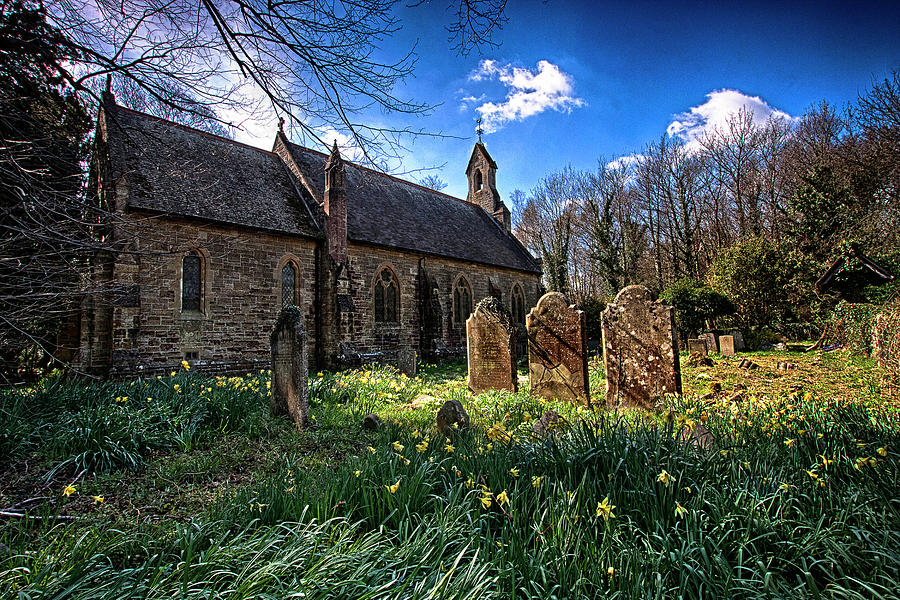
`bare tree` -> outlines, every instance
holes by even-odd
[[[399,0],[288,0],[273,3],[267,0],[173,0],[161,3],[155,0],[49,0],[45,5],[53,23],[77,49],[77,60],[57,65],[74,90],[96,93],[107,75],[113,75],[113,85],[124,99],[134,98],[157,113],[169,111],[189,120],[217,118],[225,128],[235,125],[222,119],[223,109],[244,109],[253,101],[269,103],[301,136],[327,145],[326,131],[338,131],[352,140],[367,163],[384,168],[389,157],[396,157],[404,135],[423,133],[409,127],[391,127],[362,122],[362,112],[374,108],[394,113],[419,114],[429,111],[429,105],[397,95],[395,85],[413,73],[417,58],[410,48],[387,59],[386,42],[402,26],[393,12]],[[458,51],[467,51],[476,45],[493,43],[493,34],[503,25],[505,3],[492,0],[461,0],[451,30],[456,35]]]

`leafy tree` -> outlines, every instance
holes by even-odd
[[[661,293],[660,298],[675,309],[680,338],[684,340],[705,327],[707,323],[720,317],[732,314],[735,310],[735,306],[727,296],[698,280],[686,277],[677,281]]]
[[[735,307],[734,320],[740,326],[753,329],[768,326],[776,326],[790,319],[793,315],[789,290],[792,283],[794,262],[786,248],[774,241],[759,237],[752,237],[743,240],[730,248],[723,250],[712,263],[708,276],[711,287],[725,294]]]

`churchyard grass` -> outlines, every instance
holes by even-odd
[[[202,598],[571,598],[764,597],[891,598],[900,590],[900,415],[872,363],[839,353],[821,356],[755,352],[756,371],[737,369],[738,360],[717,358],[714,367],[684,368],[685,396],[669,398],[658,413],[596,411],[506,392],[467,395],[463,366],[427,366],[412,380],[387,367],[312,375],[310,409],[317,427],[304,433],[268,416],[267,372],[231,379],[207,379],[183,372],[160,380],[84,385],[51,379],[31,390],[2,392],[2,509],[21,505],[28,518],[5,517],[0,523],[1,597],[64,598],[175,597]],[[442,437],[434,429],[434,412],[448,397],[462,400],[474,427]],[[532,436],[532,423],[551,408],[567,421],[546,439]],[[713,432],[716,443],[703,449],[677,435],[701,424]],[[372,411],[386,422],[377,432],[363,431],[359,421]],[[714,380],[724,389],[712,399],[699,399]],[[593,371],[590,383],[597,399],[603,376]],[[777,361],[797,362],[797,370],[777,372]]]

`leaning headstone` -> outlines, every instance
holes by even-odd
[[[719,352],[717,337],[714,333],[710,332],[700,334],[699,339],[706,341],[708,352],[715,353]]]
[[[613,302],[607,306],[602,315],[603,348],[607,382],[606,401],[609,407],[629,407],[652,408],[656,399],[668,393],[678,393],[682,392],[674,308],[652,300],[651,292],[645,286],[633,285],[622,289]]]
[[[706,356],[708,353],[708,348],[706,340],[702,339],[688,339],[688,351],[689,355],[700,354],[698,355]]]
[[[590,404],[586,343],[586,324],[584,312],[570,305],[563,293],[549,292],[542,297],[526,317],[526,324],[529,340],[529,376],[531,393],[551,399],[560,399]]]
[[[735,348],[734,337],[729,335],[719,336],[720,353],[724,356],[735,356]]]
[[[459,400],[452,399],[445,402],[438,411],[436,415],[436,427],[439,433],[446,435],[456,430],[468,427],[470,420],[469,416],[465,409]]]
[[[294,306],[289,306],[282,309],[270,338],[272,370],[272,387],[270,401],[270,408],[272,416],[285,415],[300,426],[306,426],[308,422],[308,381],[307,334],[300,310]]]
[[[416,367],[417,355],[415,350],[411,349],[402,349],[398,351],[398,367],[399,371],[408,377],[413,378],[416,374]]]
[[[516,329],[507,311],[499,300],[489,296],[477,304],[475,310],[466,322],[468,369],[468,389],[476,394],[493,389],[517,392],[516,353]]]

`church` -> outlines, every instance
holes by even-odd
[[[426,359],[465,347],[465,322],[477,302],[488,296],[499,298],[519,324],[542,293],[540,264],[511,233],[510,212],[500,198],[496,184],[497,165],[481,142],[476,142],[465,170],[469,192],[463,200],[343,160],[336,145],[329,155],[293,144],[279,127],[271,152],[118,106],[112,94],[106,93],[99,111],[91,173],[91,193],[111,218],[97,230],[114,250],[100,254],[91,268],[100,290],[87,294],[66,332],[73,350],[69,361],[76,370],[114,378],[165,373],[185,360],[207,373],[238,373],[269,367],[269,336],[281,308],[295,304],[304,314],[312,368],[333,369],[364,359],[391,361],[399,349],[413,349]]]

